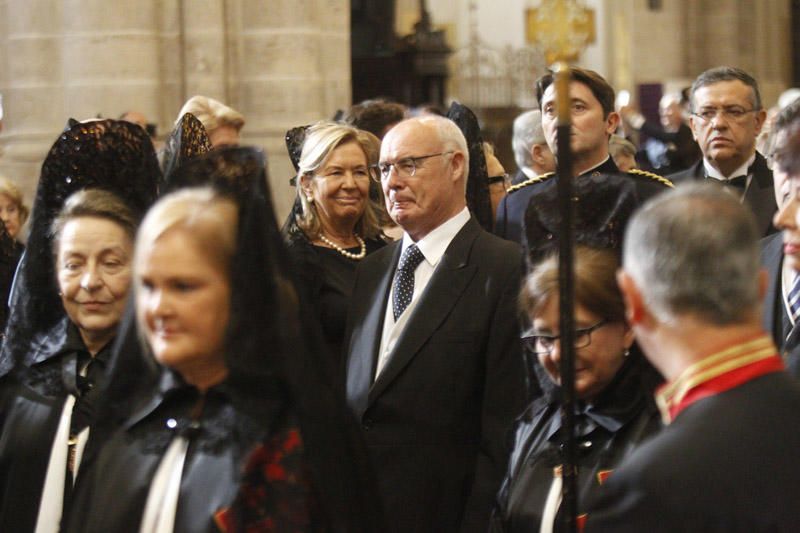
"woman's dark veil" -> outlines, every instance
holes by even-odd
[[[183,164],[193,158],[211,151],[211,144],[203,124],[192,113],[185,113],[178,121],[172,132],[166,141],[162,155],[161,167],[165,182],[169,181],[171,174]]]
[[[31,229],[25,253],[20,262],[10,305],[10,312],[5,341],[0,352],[0,375],[5,375],[18,365],[29,366],[37,336],[48,331],[65,316],[58,292],[50,228],[54,219],[69,196],[82,189],[99,188],[115,193],[141,217],[155,198],[160,172],[152,142],[143,129],[136,124],[112,119],[73,124],[58,137],[44,161],[33,206]]]
[[[231,263],[231,317],[226,337],[226,362],[229,372],[227,388],[236,407],[259,421],[268,431],[277,411],[285,414],[300,425],[307,460],[321,505],[334,531],[377,531],[375,494],[364,447],[354,421],[330,380],[332,373],[320,329],[294,282],[272,204],[263,152],[253,148],[223,148],[192,160],[174,170],[166,185],[167,192],[187,187],[211,186],[236,200],[239,210],[236,251]],[[115,417],[127,413],[126,398],[132,391],[131,377],[124,367],[116,366],[109,381],[109,406],[118,406]],[[117,355],[116,365],[131,365],[130,358]],[[126,327],[135,329],[135,321],[129,320]],[[128,331],[125,338],[135,339],[137,335]]]
[[[289,181],[290,186],[296,187],[300,185],[297,182],[297,174],[300,168],[299,164],[306,135],[310,125],[296,126],[286,132],[285,139],[286,148],[296,174]],[[285,220],[281,230],[282,234],[287,235],[294,234],[301,231],[297,225],[297,217],[302,214],[302,207],[299,199],[296,194],[290,212]]]
[[[108,371],[109,379],[104,396],[104,402],[99,408],[98,420],[103,422],[96,427],[95,433],[100,434],[104,431],[112,431],[118,421],[125,418],[137,406],[137,399],[146,395],[157,383],[161,370],[157,363],[151,357],[144,355],[136,321],[134,299],[131,295],[119,329]],[[158,188],[161,194],[173,187],[173,176],[177,170],[190,161],[211,151],[211,146],[206,130],[200,121],[192,113],[186,113],[178,121],[166,141],[161,160],[162,176]]]
[[[487,167],[483,149],[483,142],[477,117],[469,108],[458,102],[453,102],[445,115],[457,125],[466,138],[469,154],[469,171],[466,194],[467,205],[472,214],[485,230],[491,232],[493,228],[494,222],[492,215],[490,196],[489,192]]]

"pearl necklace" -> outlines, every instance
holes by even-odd
[[[354,235],[355,239],[359,242],[360,248],[360,253],[352,253],[348,251],[329,239],[321,233],[319,235],[319,239],[337,251],[345,257],[355,260],[362,260],[366,255],[366,245],[364,240],[357,234]]]

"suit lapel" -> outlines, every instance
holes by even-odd
[[[690,167],[690,176],[696,180],[700,180],[701,181],[706,179],[706,173],[705,168],[702,157],[694,166]]]
[[[481,229],[474,219],[470,219],[454,238],[447,249],[408,321],[388,361],[369,392],[369,403],[373,402],[400,373],[409,363],[422,347],[445,320],[474,275],[477,269],[476,265],[469,265],[468,261],[471,248]],[[382,329],[377,336],[379,342]]]
[[[756,152],[756,158],[751,168],[753,178],[744,198],[745,202],[749,205],[757,220],[759,230],[764,234],[768,233],[772,223],[773,216],[777,208],[775,203],[774,188],[771,171],[767,165],[764,157],[760,154]]]
[[[376,362],[381,340],[389,290],[400,254],[402,240],[391,245],[376,259],[376,263],[363,270],[365,277],[363,291],[359,290],[357,299],[352,303],[359,308],[353,311],[353,316],[365,317],[354,326],[351,336],[347,373],[347,392],[348,402],[359,416],[366,410],[369,392],[372,385]]]

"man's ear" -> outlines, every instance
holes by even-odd
[[[693,140],[697,142],[698,142],[698,138],[699,138],[696,131],[696,128],[700,128],[700,125],[695,123],[695,119],[696,120],[694,115],[690,115],[689,120],[689,125],[692,132]]]
[[[762,129],[763,128],[767,118],[767,113],[764,109],[760,109],[754,113],[755,125],[755,131],[754,129],[756,135],[760,134]]]
[[[620,116],[616,111],[610,112],[606,120],[606,131],[609,135],[614,134],[617,130],[619,126],[620,122]]]
[[[533,144],[530,150],[530,154],[532,159],[537,165],[541,166],[545,166],[545,161],[542,153],[544,149],[543,144]]]
[[[617,282],[624,299],[626,314],[626,319],[631,326],[639,325],[645,320],[648,314],[642,294],[634,279],[623,269],[619,269],[617,273]]]
[[[451,163],[453,171],[453,177],[454,181],[462,180],[464,175],[465,159],[464,154],[459,151],[455,151],[452,157]]]

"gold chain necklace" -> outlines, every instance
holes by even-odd
[[[359,242],[360,248],[360,253],[355,253],[349,252],[331,240],[321,233],[319,235],[319,239],[337,251],[342,255],[350,259],[357,260],[363,259],[366,255],[366,245],[364,240],[358,235],[354,235],[355,239]]]

